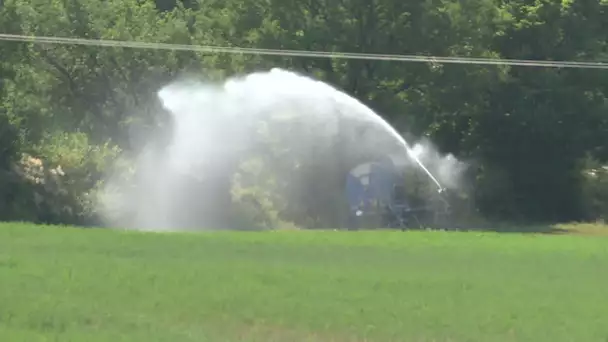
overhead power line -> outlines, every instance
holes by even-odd
[[[600,62],[558,61],[490,58],[450,57],[386,54],[375,54],[317,51],[270,49],[234,47],[211,46],[180,44],[158,43],[131,41],[76,38],[41,36],[34,36],[0,33],[0,41],[25,42],[43,44],[76,45],[144,49],[203,52],[203,53],[219,53],[297,57],[347,59],[406,62],[420,62],[444,64],[506,65],[515,66],[565,68],[608,69],[608,63]]]

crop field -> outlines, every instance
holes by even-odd
[[[171,341],[455,341],[548,341],[608,341],[608,238],[603,236],[440,232],[349,232],[313,231],[179,233],[148,233],[11,224],[0,224],[0,341]]]

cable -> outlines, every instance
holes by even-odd
[[[608,63],[598,62],[554,61],[489,58],[444,57],[409,55],[352,53],[296,50],[265,49],[255,48],[208,46],[180,44],[156,43],[116,40],[91,39],[42,36],[32,36],[0,33],[0,41],[25,42],[43,44],[78,45],[106,47],[116,47],[142,49],[147,49],[217,53],[263,55],[293,57],[328,58],[409,62],[426,62],[444,64],[506,65],[515,66],[569,68],[604,69],[608,69]]]

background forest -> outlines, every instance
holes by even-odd
[[[195,74],[216,81],[231,75],[279,67],[314,75],[356,97],[411,137],[427,137],[443,153],[451,153],[472,166],[467,171],[466,215],[502,221],[536,222],[593,221],[606,219],[608,210],[608,138],[608,71],[590,69],[522,67],[299,58],[59,45],[49,45],[0,41],[0,219],[83,225],[99,225],[94,199],[105,174],[120,156],[128,155],[140,148],[132,133],[166,131],[170,124],[160,107],[156,93],[162,86],[183,75]],[[298,1],[252,0],[151,1],[139,0],[5,0],[0,3],[0,29],[1,33],[204,45],[395,54],[549,60],[608,61],[608,1],[452,0],[306,0]],[[289,209],[262,200],[264,215],[255,217],[263,227],[273,226]],[[321,219],[312,223],[294,213],[288,221],[300,227],[333,225]],[[240,189],[241,196],[273,196]]]

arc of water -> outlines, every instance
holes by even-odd
[[[407,151],[409,157],[415,161],[419,166],[429,177],[436,185],[438,188],[438,192],[440,193],[444,191],[445,189],[437,179],[420,160],[414,153],[407,143],[405,143]],[[404,139],[403,142],[405,142]]]

